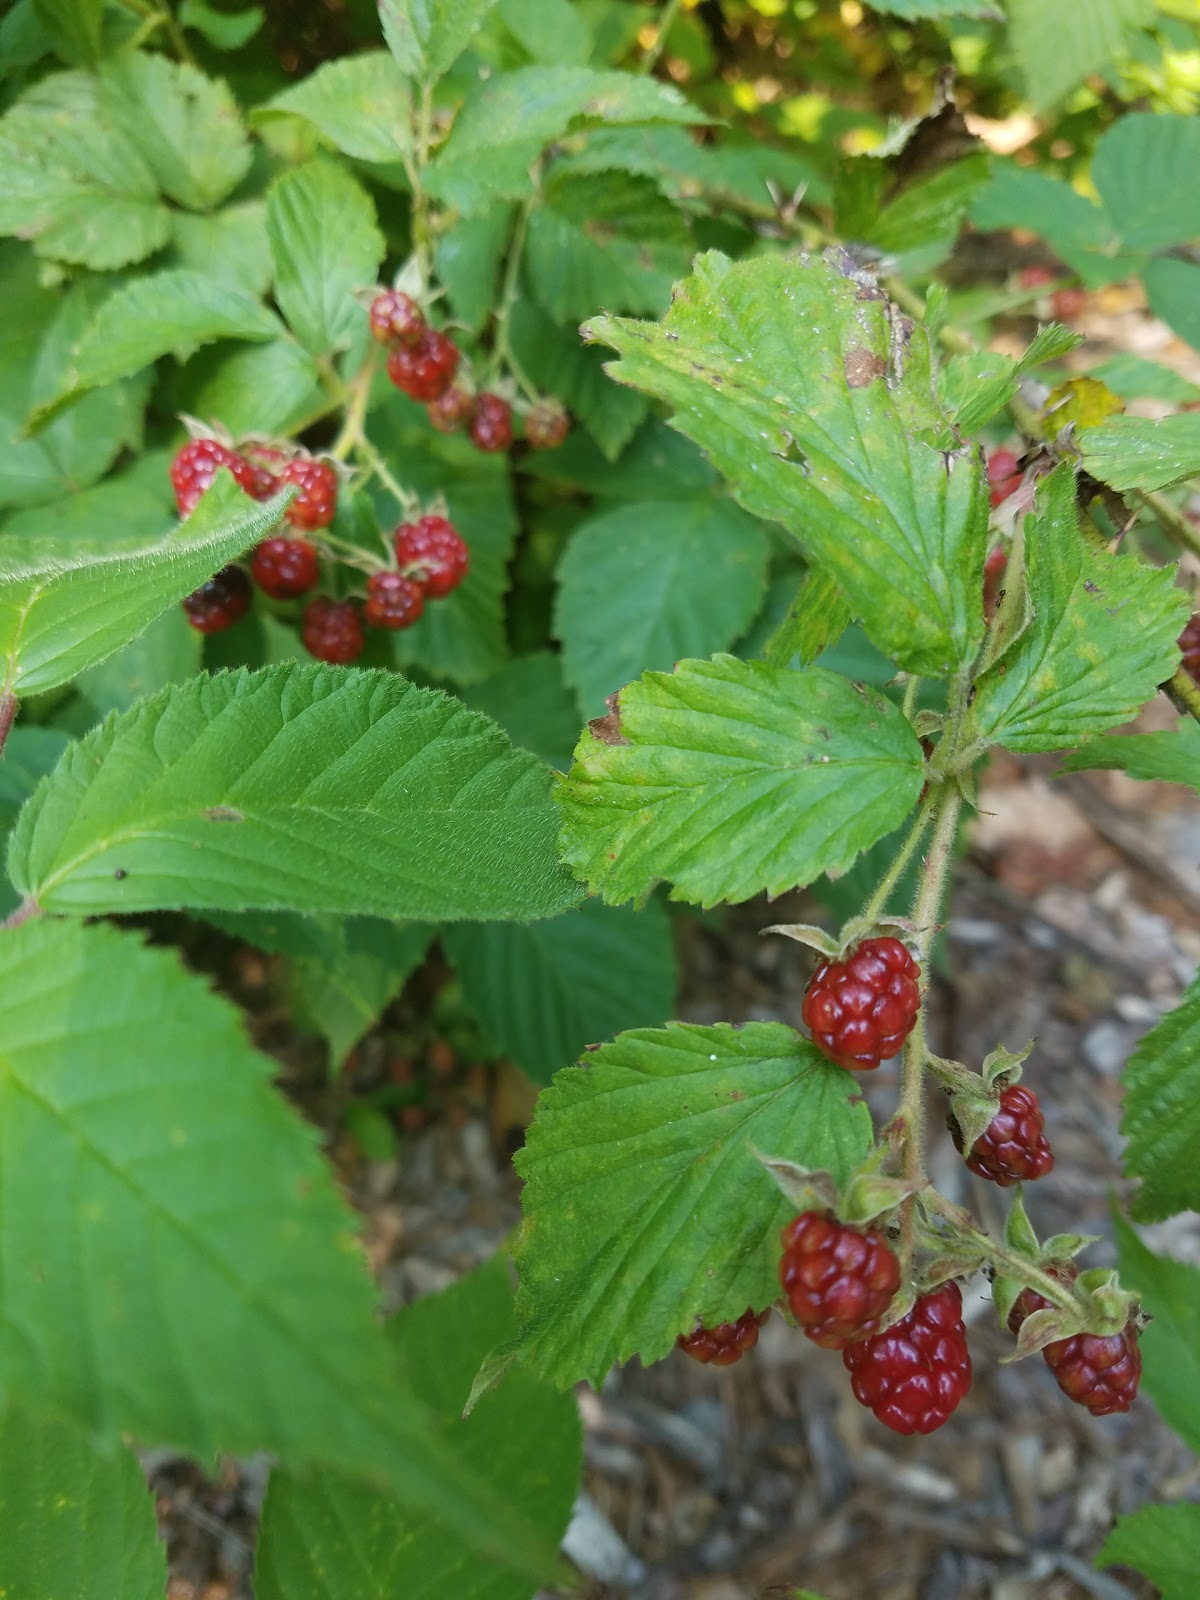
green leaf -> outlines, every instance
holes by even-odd
[[[673,884],[672,898],[708,904],[744,900],[764,891],[777,894],[847,868],[859,853],[899,824],[915,803],[923,782],[921,749],[907,721],[885,697],[816,666],[797,673],[720,655],[711,662],[683,661],[673,674],[649,673],[621,692],[618,728],[583,733],[570,774],[557,787],[564,857],[582,879],[612,903],[644,898],[661,878]]]
[[[189,365],[180,390],[187,413],[223,424],[235,437],[247,434],[288,435],[310,420],[330,401],[321,386],[319,370],[313,357],[292,338],[278,338],[262,344],[227,347]]]
[[[13,1403],[0,1417],[0,1593],[15,1600],[70,1596],[72,1600],[161,1600],[167,1584],[166,1550],[159,1538],[153,1499],[132,1450],[120,1447],[101,1452],[84,1431],[59,1419],[33,1415]]]
[[[51,41],[55,54],[70,65],[94,66],[101,58],[105,0],[33,0],[33,13]]]
[[[463,324],[469,332],[476,334],[482,330],[498,298],[501,266],[512,229],[512,207],[496,204],[473,216],[460,218],[439,235],[435,248],[437,278],[444,288],[455,319]]]
[[[532,60],[548,65],[586,65],[592,57],[593,39],[590,23],[569,0],[500,0],[499,15],[505,27]]]
[[[1200,199],[1193,179],[1200,166],[1200,124],[1191,116],[1163,112],[1130,114],[1119,118],[1100,139],[1092,164],[1092,181],[1125,248],[1153,251],[1188,241],[1200,235]]]
[[[563,329],[549,320],[530,301],[522,300],[515,305],[510,321],[510,339],[524,370],[542,391],[560,396],[574,417],[586,427],[609,462],[615,461],[645,418],[648,407],[644,396],[611,382],[606,373],[602,351],[583,347],[576,329]]]
[[[1099,425],[1079,431],[1079,444],[1085,466],[1097,479],[1120,491],[1137,489],[1151,491],[1166,488],[1200,474],[1200,414],[1191,413],[1155,419],[1126,415],[1113,416]]]
[[[443,933],[445,949],[461,980],[465,1001],[482,1025],[491,1043],[538,1083],[548,1083],[555,1072],[577,1060],[586,1047],[610,1037],[624,1025],[637,1027],[665,1023],[674,1009],[676,976],[671,925],[663,909],[653,900],[640,911],[589,900],[563,917],[524,927],[495,924],[453,927]]]
[[[386,1330],[397,1362],[414,1389],[481,1478],[505,1490],[551,1543],[560,1540],[569,1518],[580,1473],[581,1441],[576,1403],[526,1373],[513,1372],[500,1389],[484,1397],[465,1421],[460,1415],[473,1378],[490,1347],[513,1333],[512,1295],[504,1262],[498,1257],[447,1290],[423,1298],[394,1317]],[[336,1594],[337,1600],[390,1600],[399,1595],[432,1600],[528,1600],[532,1586],[496,1564],[485,1564],[442,1524],[413,1516],[401,1503],[365,1489],[361,1482],[333,1473],[302,1475],[277,1470],[271,1476],[264,1508],[255,1575],[257,1600],[313,1600],[313,1596]]]
[[[225,337],[259,341],[277,338],[282,330],[274,314],[242,291],[185,269],[172,269],[134,279],[104,300],[78,343],[59,395],[36,409],[31,425],[41,426],[90,390],[136,373],[170,352],[183,360],[200,346]]]
[[[609,369],[615,377],[665,400],[674,410],[673,426],[704,448],[749,511],[787,527],[813,563],[826,567],[876,643],[905,670],[946,677],[974,655],[984,630],[980,598],[986,529],[986,494],[975,454],[946,454],[917,435],[940,436],[946,423],[934,399],[927,334],[891,308],[874,281],[838,252],[818,261],[767,257],[734,264],[715,252],[702,256],[660,325],[599,317],[584,332],[617,348],[622,359]]]
[[[1157,569],[1086,543],[1078,525],[1073,468],[1065,463],[1039,484],[1035,513],[1027,519],[1024,542],[1026,570],[1034,616],[1029,626],[979,682],[971,716],[975,736],[1015,751],[1034,752],[1075,746],[1091,735],[1126,722],[1174,672],[1179,658],[1176,641],[1188,616],[1188,597],[1173,586],[1174,568]]]
[[[7,1196],[0,1239],[6,1268],[0,1294],[0,1397],[15,1391],[29,1407],[75,1420],[114,1444],[125,1433],[201,1457],[269,1450],[288,1464],[337,1466],[387,1484],[409,1504],[443,1516],[470,1545],[502,1550],[533,1570],[545,1563],[546,1543],[515,1508],[482,1485],[393,1372],[352,1218],[318,1152],[317,1134],[270,1087],[277,1064],[249,1048],[239,1013],[178,965],[173,953],[102,925],[40,919],[7,932],[0,942],[0,1165]]]
[[[198,273],[206,279],[218,281],[256,300],[262,300],[270,287],[272,267],[265,231],[265,204],[258,199],[225,207],[209,216],[178,212],[172,219],[173,242],[169,263]]]
[[[871,1122],[853,1079],[782,1024],[753,1022],[742,1027],[682,1025],[623,1034],[590,1057],[586,1067],[567,1067],[539,1098],[537,1114],[514,1164],[525,1181],[522,1230],[514,1253],[519,1273],[517,1355],[534,1370],[562,1387],[584,1378],[598,1388],[614,1361],[661,1359],[698,1317],[707,1325],[770,1305],[778,1295],[778,1234],[794,1211],[756,1157],[779,1154],[844,1181],[871,1145]]]
[[[99,80],[88,72],[54,74],[38,83],[0,120],[0,169],[5,175],[0,191],[0,232],[32,241],[37,255],[105,271],[144,259],[167,242],[171,216],[159,196],[153,172],[130,137],[100,120]]]
[[[156,540],[126,541],[8,537],[0,545],[0,658],[5,668],[5,687],[22,696],[52,688],[107,657],[136,636],[158,616],[259,540],[281,515],[287,500],[279,495],[262,505],[248,499],[224,471],[187,520]]]
[[[459,113],[451,133],[429,170],[428,187],[438,197],[467,212],[502,198],[517,199],[534,191],[530,168],[547,145],[577,127],[599,124],[696,123],[708,120],[672,88],[648,77],[576,67],[529,67],[492,76],[473,90]]]
[[[1200,349],[1200,266],[1185,260],[1169,258],[1152,260],[1145,268],[1142,277],[1151,311],[1169,326],[1172,330],[1196,349]]]
[[[67,735],[56,729],[18,724],[8,734],[0,767],[0,839],[7,839],[22,806],[41,778],[55,766],[69,742]],[[20,902],[5,877],[0,879],[0,917],[7,916]]]
[[[249,170],[252,154],[235,98],[226,84],[206,77],[191,65],[173,62],[164,55],[134,51],[117,54],[101,68],[100,111],[111,127],[121,130],[139,150],[163,195],[191,210],[210,210],[232,192]]]
[[[901,193],[881,210],[865,237],[879,249],[895,256],[904,271],[929,270],[949,253],[973,198],[990,179],[989,157],[984,152],[977,152],[937,170],[904,188]]]
[[[548,773],[532,756],[513,750],[495,725],[438,691],[419,688],[391,674],[290,663],[253,672],[230,672],[172,687],[102,725],[72,750],[22,813],[9,855],[13,882],[47,911],[94,912],[157,908],[283,909],[433,920],[535,918],[565,910],[579,895],[556,862]]]
[[[1007,0],[1011,44],[1035,110],[1045,110],[1059,101],[1092,73],[1103,69],[1124,56],[1127,34],[1134,28],[1151,24],[1154,14],[1154,0]]]
[[[1117,254],[1118,242],[1106,213],[1093,201],[1078,193],[1071,185],[1037,170],[994,158],[992,164],[992,183],[973,200],[970,217],[977,229],[991,231],[1021,226],[1041,235],[1089,287],[1098,287],[1134,273],[1144,264],[1144,258]]]
[[[496,0],[379,0],[379,12],[385,39],[401,72],[407,77],[432,83],[445,74],[466,47],[496,4]]]
[[[1147,1576],[1161,1592],[1161,1600],[1194,1600],[1196,1575],[1200,1570],[1200,1506],[1188,1503],[1168,1505],[1147,1505],[1119,1519],[1096,1558],[1095,1566],[1103,1568],[1119,1565],[1133,1568]]]
[[[1123,770],[1139,780],[1157,780],[1187,785],[1200,793],[1200,725],[1189,719],[1172,732],[1165,731],[1141,735],[1118,735],[1093,740],[1065,757],[1060,770],[1066,772],[1086,770]]]
[[[818,568],[806,571],[783,621],[771,635],[762,651],[763,658],[773,667],[808,666],[841,637],[851,620],[850,613],[828,573]]]
[[[580,721],[575,699],[564,681],[560,658],[546,650],[511,660],[495,674],[463,690],[461,697],[467,705],[485,713],[501,726],[515,745],[530,750],[553,768],[566,772],[579,731]]]
[[[868,0],[869,9],[908,20],[935,18],[952,15],[984,18],[994,20],[1003,16],[998,0]]]
[[[4,535],[19,535],[28,540],[69,540],[73,545],[82,540],[124,541],[140,538],[150,540],[177,515],[168,477],[168,458],[161,452],[141,456],[128,470],[107,477],[103,482],[58,500],[14,512],[3,521]],[[90,407],[86,400],[80,408],[54,425],[33,444],[41,446],[64,424],[79,421]],[[111,391],[101,391],[92,397],[99,403],[109,398]]]
[[[203,0],[182,0],[178,13],[180,25],[198,31],[216,50],[235,51],[248,43],[259,31],[265,19],[265,12],[261,6],[251,5],[238,12],[218,11]]]
[[[412,100],[410,87],[390,54],[378,50],[323,63],[316,71],[254,111],[250,120],[259,127],[283,115],[299,116],[309,121],[332,146],[355,159],[379,163],[402,162],[412,154]]]
[[[765,587],[768,544],[765,527],[728,500],[712,497],[701,500],[620,505],[584,522],[573,535],[559,569],[560,585],[555,605],[554,632],[563,644],[564,675],[577,691],[586,716],[602,713],[605,700],[645,669],[670,670],[681,658],[705,656],[727,648],[748,626],[761,603]]]
[[[1114,1222],[1122,1282],[1139,1294],[1152,1320],[1140,1338],[1143,1361],[1142,1388],[1168,1423],[1192,1451],[1200,1450],[1200,1269],[1150,1251],[1122,1215],[1114,1210]]]
[[[1200,1175],[1194,1157],[1200,1135],[1200,980],[1195,980],[1178,1006],[1161,1019],[1139,1043],[1125,1065],[1123,1077],[1125,1092],[1121,1129],[1127,1141],[1123,1161],[1127,1175],[1143,1180],[1131,1208],[1138,1221],[1156,1222],[1185,1209],[1200,1210]]]
[[[418,923],[396,923],[369,917],[348,917],[337,930],[339,937],[334,957],[300,958],[293,962],[291,992],[298,1026],[310,1028],[328,1041],[334,1066],[340,1066],[359,1039],[372,1028],[424,958],[434,931]]]
[[[667,307],[673,282],[687,273],[691,250],[688,230],[682,216],[650,179],[614,172],[578,177],[551,177],[529,219],[524,264],[534,297],[560,323],[588,316],[600,303],[617,311],[662,313]]]
[[[267,228],[275,269],[275,299],[293,331],[310,353],[320,356],[347,349],[362,327],[363,313],[352,292],[375,282],[385,249],[370,196],[348,172],[323,158],[280,174],[267,195]]]
[[[1083,342],[1082,336],[1061,325],[1051,323],[1041,328],[1022,358],[1017,360],[989,350],[955,355],[945,362],[939,375],[939,395],[960,433],[971,435],[976,433],[1010,402],[1018,391],[1020,378],[1043,363],[1056,361]]]
[[[1089,375],[1098,378],[1113,392],[1125,400],[1155,398],[1180,406],[1200,399],[1200,387],[1172,368],[1128,352],[1122,352],[1090,369]]]
[[[125,711],[140,699],[155,693],[169,684],[182,682],[200,672],[204,638],[189,624],[182,608],[172,608],[157,618],[136,638],[101,663],[83,672],[76,680],[76,688],[103,714],[112,710]]]

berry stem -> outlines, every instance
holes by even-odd
[[[1200,555],[1200,530],[1162,493],[1153,492],[1145,494],[1144,503],[1152,511],[1168,536],[1193,554]]]
[[[432,254],[428,199],[423,180],[424,170],[428,162],[432,133],[432,83],[423,82],[412,106],[413,138],[413,155],[404,162],[412,193],[411,217],[414,256],[420,280],[420,300],[425,301],[432,272]]]
[[[954,1243],[972,1247],[985,1257],[991,1266],[1003,1275],[1033,1289],[1058,1308],[1070,1311],[1079,1311],[1079,1303],[1070,1286],[1063,1283],[1024,1256],[995,1241],[975,1225],[967,1213],[930,1187],[921,1192],[922,1205],[930,1212],[942,1216],[950,1225]],[[939,1235],[938,1242],[944,1248],[945,1238]]]
[[[511,313],[518,297],[520,271],[528,220],[538,196],[537,190],[520,205],[509,243],[501,292],[494,313],[493,346],[485,381],[490,384],[501,368],[506,366],[527,398],[537,400],[539,392],[524,371],[513,352],[509,337],[509,325]],[[540,183],[540,172],[535,171],[535,177]]]
[[[1178,710],[1200,722],[1200,688],[1185,668],[1180,667],[1169,681],[1161,686],[1163,692]]]
[[[905,841],[864,908],[862,915],[867,922],[875,922],[886,909],[887,902],[908,866],[916,849],[925,833],[932,813],[934,796],[931,794],[921,808]]]
[[[372,350],[349,386],[347,392],[348,403],[342,426],[329,452],[334,459],[345,461],[358,444],[363,441],[365,420],[376,364],[376,351]]]
[[[8,735],[14,722],[18,707],[18,699],[9,689],[5,688],[0,694],[0,754],[2,754]]]
[[[680,0],[667,0],[656,25],[656,32],[654,40],[639,63],[638,72],[645,75],[652,73],[663,51],[668,34],[674,22],[680,6]]]
[[[365,462],[368,468],[368,476],[374,475],[396,500],[406,518],[412,518],[420,514],[420,504],[418,496],[404,489],[393,475],[375,446],[364,434],[355,443],[355,454]]]

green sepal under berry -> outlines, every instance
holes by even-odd
[[[777,934],[803,944],[828,960],[842,962],[865,938],[894,937],[902,942],[912,937],[916,930],[910,919],[898,918],[879,919],[856,916],[845,922],[835,936],[815,925],[802,923],[770,925],[760,930],[762,934]]]
[[[886,1143],[875,1147],[841,1186],[827,1170],[813,1171],[787,1158],[770,1156],[754,1151],[756,1157],[797,1211],[824,1210],[851,1227],[861,1228],[887,1217],[908,1197],[918,1192],[925,1184],[889,1176],[883,1170],[892,1153]]]
[[[625,1033],[587,1058],[587,1065],[564,1069],[544,1092],[516,1168],[524,1179],[523,1223],[514,1253],[520,1279],[517,1341],[491,1363],[484,1384],[511,1355],[563,1387],[584,1378],[598,1387],[612,1365],[637,1355],[648,1363],[668,1355],[678,1333],[700,1322],[707,1327],[769,1305],[778,1295],[778,1234],[795,1211],[758,1164],[755,1147],[792,1151],[797,1161],[845,1183],[871,1147],[871,1117],[851,1078],[783,1024],[755,1022],[742,1027],[684,1025]]]
[[[1034,1047],[1032,1042],[1021,1051],[1014,1053],[999,1046],[986,1057],[979,1074],[971,1073],[959,1063],[930,1058],[928,1064],[948,1094],[950,1115],[957,1125],[962,1142],[962,1150],[969,1153],[990,1125],[1000,1107],[1000,1090],[1020,1080],[1022,1065]]]

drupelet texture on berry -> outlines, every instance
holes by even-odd
[[[413,524],[403,523],[395,529],[393,540],[396,557],[402,570],[421,585],[428,597],[437,598],[447,595],[460,585],[468,573],[470,558],[468,548],[449,520],[437,515],[425,515]]]
[[[319,576],[318,550],[307,540],[277,536],[261,542],[255,551],[251,563],[251,574],[256,584],[267,594],[276,599],[291,599],[308,592],[316,586]]]
[[[570,419],[564,407],[555,399],[547,398],[535,402],[526,415],[524,426],[526,440],[531,447],[537,449],[556,449],[564,443],[570,431]]]
[[[176,503],[181,514],[187,516],[194,510],[204,492],[210,487],[219,468],[226,467],[244,491],[256,498],[266,498],[261,492],[259,476],[254,466],[240,454],[214,438],[204,437],[191,440],[176,453],[169,470]]]
[[[398,572],[388,570],[373,573],[368,581],[365,614],[367,622],[377,627],[392,630],[402,629],[413,625],[420,617],[424,609],[425,595],[421,583]]]
[[[426,409],[431,425],[440,433],[453,433],[471,421],[475,412],[475,397],[464,389],[452,384],[438,399],[429,403]]]
[[[400,344],[416,344],[426,327],[425,317],[420,307],[409,295],[397,290],[386,290],[376,296],[369,309],[369,322],[372,335],[381,344],[390,347]]]
[[[920,968],[904,945],[893,937],[865,939],[842,963],[826,959],[819,965],[808,986],[801,1013],[819,1048],[837,1063],[855,1070],[871,1070],[898,1051],[915,1024],[920,1005],[918,983]]]
[[[387,361],[387,374],[392,383],[412,399],[426,403],[437,400],[452,383],[460,361],[460,352],[450,339],[440,331],[426,327],[415,345],[400,345],[392,350]]]
[[[513,438],[511,406],[502,397],[485,391],[476,396],[475,408],[469,431],[470,437],[476,448],[486,452],[498,452],[509,448]]]
[[[1085,1333],[1044,1346],[1042,1354],[1063,1394],[1097,1416],[1129,1411],[1137,1394],[1142,1368],[1138,1331],[1131,1321],[1118,1334],[1099,1336]]]
[[[808,1337],[823,1348],[837,1349],[874,1333],[900,1285],[900,1266],[882,1233],[874,1229],[857,1230],[822,1212],[806,1212],[793,1219],[782,1232],[783,1253],[780,1263],[780,1280],[797,1322]]]
[[[182,605],[191,626],[203,634],[212,634],[229,628],[244,615],[250,603],[251,589],[249,581],[240,567],[228,566],[217,573],[198,589],[184,598]]]
[[[1053,1169],[1054,1157],[1044,1133],[1044,1117],[1035,1092],[1023,1084],[1012,1084],[1001,1091],[999,1108],[986,1130],[975,1142],[966,1160],[968,1170],[1003,1187],[1041,1178]],[[955,1143],[961,1149],[961,1137],[954,1126]]]
[[[769,1307],[757,1314],[748,1308],[735,1322],[722,1323],[713,1328],[699,1327],[688,1335],[680,1335],[677,1341],[677,1348],[701,1363],[725,1366],[733,1364],[757,1345],[760,1328],[770,1315]]]
[[[358,658],[364,646],[363,630],[357,609],[351,602],[319,597],[309,602],[305,610],[301,633],[304,645],[312,656],[331,664],[349,664]]]
[[[844,1347],[842,1361],[850,1373],[855,1397],[888,1427],[899,1434],[930,1433],[946,1422],[970,1388],[972,1369],[961,1313],[963,1303],[958,1285],[949,1282],[918,1299],[910,1312],[883,1332]]]
[[[287,463],[280,474],[280,483],[295,485],[300,491],[288,507],[285,515],[292,525],[305,531],[314,531],[328,526],[336,513],[339,484],[337,472],[332,463],[305,457],[298,457]]]

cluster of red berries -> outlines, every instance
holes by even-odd
[[[476,392],[456,381],[462,354],[447,334],[430,326],[417,302],[401,290],[389,289],[376,293],[368,312],[372,335],[388,349],[387,371],[390,381],[413,400],[425,404],[430,422],[439,432],[452,433],[465,427],[474,446],[488,453],[507,450],[513,441],[512,405],[500,395],[487,391]],[[525,417],[525,438],[533,448],[551,449],[563,444],[569,430],[568,414],[555,399],[541,399],[531,406]]]

